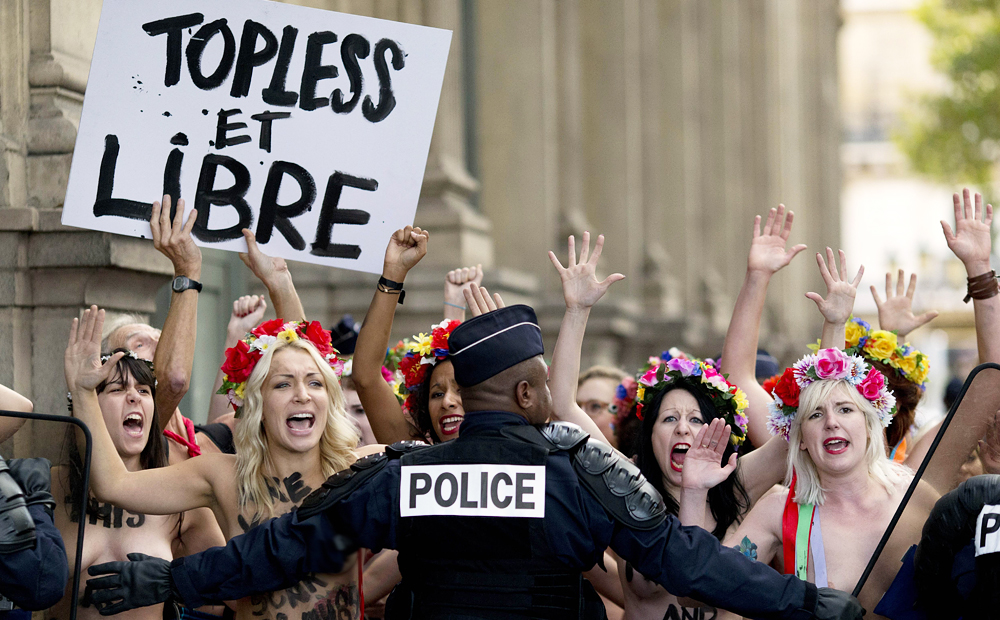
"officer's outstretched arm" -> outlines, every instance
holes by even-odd
[[[394,543],[392,511],[393,483],[398,493],[398,467],[388,468],[384,453],[362,458],[349,469],[332,476],[296,510],[255,527],[243,535],[232,538],[225,547],[218,547],[171,562],[138,554],[129,555],[130,562],[112,562],[91,567],[88,574],[105,576],[87,581],[94,601],[103,616],[174,599],[191,608],[199,607],[208,602],[231,600],[290,587],[310,573],[339,573],[346,557],[361,546],[378,549]]]
[[[575,447],[573,465],[579,480],[613,522],[610,547],[643,575],[663,586],[674,595],[693,598],[750,618],[804,620],[860,620],[863,610],[856,600],[845,593],[829,589],[817,590],[816,586],[789,575],[781,575],[763,563],[752,561],[736,550],[723,547],[713,535],[701,528],[682,526],[674,516],[666,514],[662,498],[636,467],[604,444],[590,441]]]

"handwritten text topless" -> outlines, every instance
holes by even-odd
[[[258,0],[176,1],[167,6],[153,0],[105,0],[63,214],[63,224],[135,236],[147,236],[152,200],[166,193],[198,210],[193,234],[199,245],[244,252],[241,229],[250,228],[268,253],[286,258],[373,272],[381,270],[381,247],[393,230],[413,222],[450,42],[449,31]]]

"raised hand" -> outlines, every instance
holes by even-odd
[[[731,435],[731,428],[722,418],[716,418],[699,430],[684,460],[682,475],[682,487],[690,489],[709,489],[725,481],[737,466],[737,455],[734,451],[727,464],[723,465],[722,460]]]
[[[267,308],[267,303],[263,296],[247,295],[239,298],[233,302],[233,308],[227,328],[227,333],[231,338],[240,339],[260,323]]]
[[[852,313],[858,285],[864,273],[863,264],[859,269],[853,280],[847,280],[846,256],[843,250],[839,250],[840,269],[838,270],[832,249],[826,248],[827,260],[820,254],[816,255],[821,274],[827,287],[827,294],[826,299],[814,292],[806,292],[806,297],[814,301],[827,323],[834,324],[845,324]]]
[[[291,276],[285,259],[277,257],[271,257],[263,253],[258,246],[253,232],[248,229],[243,229],[242,232],[248,247],[248,253],[239,253],[240,259],[269,290],[275,289],[282,285],[291,282]]]
[[[402,282],[409,270],[413,268],[426,254],[429,237],[429,232],[416,227],[406,226],[405,228],[397,230],[392,236],[387,247],[384,261],[383,276],[393,281]]]
[[[75,389],[92,390],[109,377],[124,353],[120,352],[113,354],[107,362],[102,365],[100,346],[105,314],[104,310],[98,310],[96,305],[84,311],[82,319],[73,318],[68,344],[64,358],[64,362],[67,386],[71,391]]]
[[[463,290],[464,296],[467,304],[473,317],[479,316],[496,310],[506,306],[499,293],[494,293],[491,299],[490,294],[486,288],[477,285],[473,285]]]
[[[460,268],[447,272],[445,280],[445,302],[450,304],[461,305],[465,304],[464,294],[464,290],[468,288],[473,284],[480,285],[483,278],[483,274],[482,265],[480,264],[472,267]]]
[[[979,439],[980,454],[980,458],[983,464],[985,472],[991,474],[1000,474],[1000,412],[996,412],[993,422],[989,427],[984,439]]]
[[[568,262],[565,268],[553,252],[549,251],[548,255],[559,275],[562,285],[565,303],[568,310],[575,310],[592,307],[605,293],[612,284],[625,278],[621,273],[613,273],[600,282],[596,276],[596,267],[604,246],[604,236],[599,234],[592,255],[590,251],[590,232],[583,232],[582,248],[577,259],[574,236],[568,237]]]
[[[899,269],[894,295],[892,283],[892,274],[887,272],[885,289],[886,297],[885,302],[881,299],[874,284],[870,288],[878,310],[879,326],[882,330],[895,331],[899,337],[903,337],[914,330],[935,318],[939,313],[935,311],[928,311],[918,316],[913,315],[912,304],[916,285],[917,277],[915,273],[911,274],[909,285],[904,295],[904,271]]]
[[[964,188],[961,201],[958,193],[953,194],[953,201],[956,224],[954,232],[945,220],[940,221],[949,248],[964,263],[970,278],[990,271],[991,239],[991,227],[993,216],[993,207],[989,204],[983,209],[982,194],[975,193],[974,204],[969,189]]]
[[[162,203],[153,201],[150,223],[154,247],[168,258],[173,264],[175,276],[183,275],[195,279],[200,278],[202,259],[200,248],[193,241],[191,233],[197,217],[197,210],[193,209],[189,215],[187,221],[183,222],[184,208],[184,200],[179,198],[175,215],[171,222],[171,199],[169,195],[163,195]]]
[[[785,212],[785,206],[780,204],[777,209],[771,209],[762,230],[760,229],[761,217],[756,216],[753,226],[753,236],[748,257],[748,271],[760,272],[770,275],[785,267],[797,254],[806,249],[807,245],[801,244],[796,245],[786,251],[787,241],[791,231],[794,215],[792,211]]]

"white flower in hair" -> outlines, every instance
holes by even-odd
[[[259,350],[263,352],[267,350],[269,346],[277,342],[277,337],[270,335],[259,335],[250,347],[251,350]]]

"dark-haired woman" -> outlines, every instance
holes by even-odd
[[[396,306],[402,293],[400,289],[407,274],[426,254],[429,232],[408,226],[393,233],[386,251],[383,273],[359,334],[353,362],[352,377],[376,440],[383,445],[410,439],[428,440],[434,443],[456,438],[464,415],[459,392],[451,362],[447,358],[447,337],[459,321],[447,320],[433,327],[429,335],[422,334],[411,339],[402,352],[402,394],[406,399],[402,407],[393,388],[383,379],[382,370]],[[462,287],[478,281],[474,278],[463,284],[456,284],[449,278],[445,287]],[[455,297],[446,290],[446,300]],[[475,271],[481,278],[481,269]]]
[[[639,410],[641,421],[636,424],[633,450],[619,441],[621,448],[636,454],[636,461],[647,478],[659,489],[670,511],[686,525],[698,525],[712,532],[721,539],[738,524],[744,513],[784,476],[787,444],[780,442],[758,442],[758,449],[736,462],[737,448],[729,436],[745,434],[747,420],[737,419],[747,403],[730,411],[728,433],[725,415],[711,397],[714,382],[721,387],[726,380],[711,366],[679,356],[667,355],[652,359],[640,377],[634,401],[628,395],[616,403],[621,410]],[[576,404],[576,377],[579,372],[582,343],[591,307],[602,297],[612,283],[623,278],[617,273],[600,282],[596,278],[596,260],[603,246],[603,237],[599,237],[592,256],[589,252],[589,234],[584,234],[582,252],[577,260],[574,239],[569,240],[569,263],[565,268],[551,252],[550,257],[560,276],[567,308],[553,356],[550,384],[556,417],[582,425],[594,438],[601,439],[600,430]],[[696,601],[681,600],[625,565],[617,567],[624,588],[625,618],[726,617],[727,612],[703,606]],[[690,371],[691,376],[666,382],[655,380],[659,366],[672,363],[673,367]],[[787,230],[781,237],[781,220],[772,236],[771,229],[777,214],[774,210],[765,232],[766,242],[778,244],[783,257]],[[756,332],[752,333],[749,361],[752,369],[756,354]],[[710,368],[708,382],[703,381],[704,368]],[[792,248],[784,264],[800,250]]]
[[[197,514],[158,516],[126,511],[111,504],[97,501],[92,495],[88,498],[86,514],[82,516],[77,513],[82,487],[82,462],[77,445],[76,431],[71,427],[67,441],[69,456],[65,465],[54,467],[52,472],[53,494],[56,501],[55,522],[65,542],[70,565],[74,566],[79,518],[87,519],[81,570],[85,572],[89,566],[109,561],[125,561],[129,553],[142,553],[158,557],[172,558],[172,545],[196,535],[202,541],[205,532],[218,531],[211,523],[205,524]],[[101,411],[119,457],[130,471],[158,468],[168,463],[163,439],[157,430],[155,412],[155,377],[149,363],[127,352],[118,362],[112,375],[96,388]],[[81,582],[79,618],[95,620],[101,617],[88,601],[83,587],[85,580]],[[69,615],[71,593],[68,588],[65,597],[47,613],[49,618],[66,619]],[[162,605],[126,612],[129,618],[159,620],[163,612]],[[225,544],[221,537],[214,544]],[[204,549],[188,549],[196,552]]]

